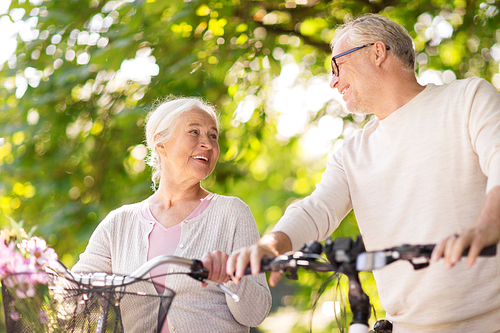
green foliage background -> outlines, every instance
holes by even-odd
[[[214,174],[203,183],[210,191],[240,197],[251,207],[261,233],[266,232],[279,218],[289,203],[310,193],[320,178],[328,157],[307,158],[298,135],[283,139],[277,133],[280,114],[270,103],[275,97],[273,87],[285,63],[295,62],[301,71],[290,85],[306,83],[317,77],[327,81],[330,69],[330,42],[336,26],[347,17],[371,12],[383,14],[405,26],[414,40],[417,56],[419,75],[430,69],[438,71],[443,78],[483,77],[499,88],[500,30],[499,1],[391,0],[352,1],[286,0],[253,1],[247,0],[108,0],[13,0],[8,13],[2,16],[13,22],[20,19],[34,22],[34,34],[32,39],[19,37],[17,50],[0,72],[0,211],[18,220],[24,220],[26,226],[38,225],[38,234],[47,239],[68,267],[74,264],[96,226],[108,212],[124,204],[142,200],[151,194],[150,169],[144,164],[143,127],[144,117],[157,100],[169,95],[202,96],[220,109],[223,131],[220,139],[221,155]],[[342,118],[344,131],[331,145],[348,136],[353,129],[362,127],[368,119],[349,115],[337,101],[331,100],[309,115],[305,129],[316,126],[324,114]],[[119,78],[123,62],[136,57],[144,57],[159,67],[149,83]],[[294,305],[306,310],[322,276],[307,275],[296,284]],[[254,96],[254,110],[250,118],[242,121],[234,111],[249,96]],[[333,236],[347,235],[353,237],[357,232],[354,215],[350,214]],[[383,314],[373,281],[368,277],[367,287],[377,309]],[[439,36],[435,27],[444,21],[453,30],[448,36]],[[0,228],[9,221],[0,213]],[[303,332],[305,327],[298,323],[293,331]]]

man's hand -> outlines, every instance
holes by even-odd
[[[448,237],[435,246],[431,258],[432,261],[436,261],[443,257],[447,268],[451,268],[459,261],[462,254],[468,247],[470,247],[467,259],[467,266],[472,266],[482,249],[486,247],[500,242],[500,185],[489,191],[486,197],[485,203],[473,226],[463,230],[461,232]]]
[[[211,252],[207,252],[203,255],[201,260],[205,269],[209,271],[208,281],[209,280],[219,283],[227,283],[230,279],[229,275],[226,272],[226,265],[229,255],[218,250]],[[203,282],[201,284],[203,287],[209,284]]]
[[[233,282],[238,284],[243,276],[248,265],[250,264],[252,275],[260,274],[261,262],[264,257],[269,257],[273,258],[292,249],[290,240],[288,236],[281,232],[274,232],[263,236],[256,244],[251,246],[242,248],[235,251],[231,254],[227,262],[226,272],[232,277]],[[269,278],[269,284],[274,287],[282,277],[283,274],[276,272],[272,272]]]

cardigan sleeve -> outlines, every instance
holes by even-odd
[[[266,318],[271,306],[271,294],[267,284],[265,274],[262,273],[256,276],[249,275],[243,278],[240,284],[236,285],[231,281],[225,284],[240,297],[240,301],[236,302],[228,295],[226,295],[226,301],[230,310],[236,321],[245,326],[257,326]],[[239,216],[234,236],[233,251],[245,246],[251,245],[257,242],[259,238],[259,233],[254,218],[249,208],[246,204]]]

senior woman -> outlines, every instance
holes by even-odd
[[[213,107],[197,98],[169,98],[148,115],[146,126],[146,139],[150,153],[149,162],[153,171],[154,194],[142,202],[123,206],[110,213],[99,225],[91,237],[87,248],[73,268],[72,272],[92,272],[101,271],[122,274],[129,274],[149,259],[159,255],[171,255],[200,259],[210,272],[209,279],[224,284],[240,296],[240,301],[236,302],[214,285],[209,285],[201,288],[199,283],[185,275],[164,275],[184,269],[173,265],[157,267],[151,274],[158,285],[152,292],[162,293],[165,286],[176,292],[165,323],[160,329],[156,327],[157,310],[150,304],[128,305],[129,310],[122,314],[126,332],[248,332],[250,326],[258,326],[267,315],[271,304],[271,295],[263,274],[248,277],[239,285],[234,285],[226,274],[225,266],[229,253],[244,246],[252,245],[260,238],[252,213],[248,206],[238,198],[211,193],[202,187],[200,182],[211,174],[215,167],[219,153],[218,137],[219,133],[218,118]]]

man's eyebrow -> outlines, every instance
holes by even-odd
[[[343,57],[337,58],[336,61],[337,64],[343,63],[347,61],[347,59],[343,59],[347,57],[343,56]]]

